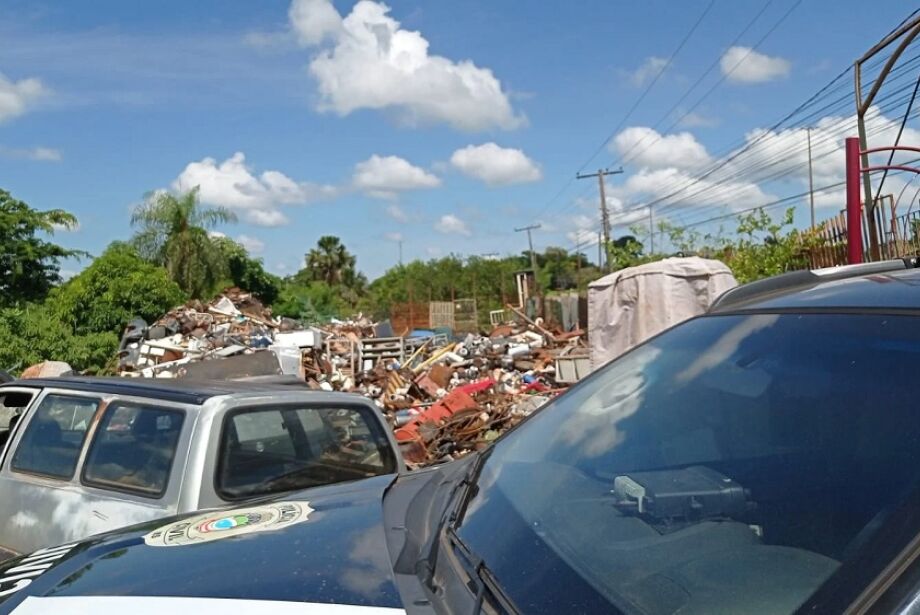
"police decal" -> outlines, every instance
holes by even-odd
[[[207,542],[240,535],[281,529],[307,520],[313,511],[308,502],[275,502],[259,505],[253,505],[238,509],[207,512],[159,527],[144,536],[144,542],[149,546],[161,547],[182,546]]]

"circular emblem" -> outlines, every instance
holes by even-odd
[[[281,529],[307,520],[313,510],[307,502],[276,502],[232,510],[206,512],[159,527],[144,536],[146,545],[159,547],[180,546],[201,543],[247,534]]]

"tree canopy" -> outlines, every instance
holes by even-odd
[[[58,209],[42,211],[31,208],[23,201],[13,198],[9,192],[0,189],[0,306],[18,305],[43,299],[51,288],[61,282],[60,264],[63,259],[84,256],[83,252],[64,248],[43,238],[43,235],[53,235],[56,228],[74,228],[78,221],[71,213]]]
[[[197,188],[178,196],[165,192],[155,193],[136,208],[132,216],[132,225],[138,226],[139,230],[132,240],[142,257],[164,267],[173,281],[192,298],[201,298],[211,293],[227,273],[226,261],[217,245],[211,239],[207,231],[222,223],[236,222],[236,215],[224,207],[205,208],[200,205]]]
[[[225,262],[229,284],[251,292],[264,303],[273,304],[278,298],[281,288],[282,282],[278,277],[266,272],[261,259],[251,257],[245,247],[229,238],[225,237],[216,237],[211,240],[216,244]]]
[[[71,325],[77,334],[121,331],[131,318],[140,317],[150,322],[185,300],[185,295],[176,283],[169,279],[166,270],[143,260],[129,243],[114,242],[83,271],[50,294],[47,304],[54,315],[62,321]]]

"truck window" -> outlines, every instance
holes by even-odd
[[[0,392],[0,451],[8,440],[13,432],[25,409],[31,402],[34,396],[33,393],[17,391],[8,391],[4,392]]]
[[[89,427],[100,403],[100,399],[65,395],[49,394],[40,402],[27,426],[12,459],[12,469],[19,472],[34,473],[67,480],[72,477]]]
[[[166,490],[185,414],[178,410],[152,406],[113,403],[108,406],[92,441],[84,468],[82,479],[84,484],[106,489],[129,492],[151,497],[160,497]]]
[[[216,485],[217,491],[224,499],[231,500],[316,486],[390,473],[396,470],[395,456],[379,422],[368,408],[285,407],[274,409],[246,409],[230,413],[225,417],[221,436]]]

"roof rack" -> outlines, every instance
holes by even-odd
[[[717,298],[710,308],[710,313],[737,306],[765,296],[795,290],[800,290],[816,286],[827,281],[840,280],[868,275],[915,268],[920,266],[918,257],[906,258],[810,270],[795,271],[752,282],[730,289]]]

